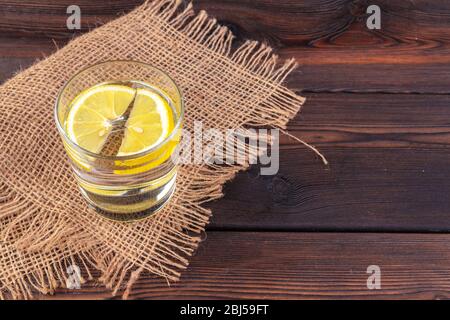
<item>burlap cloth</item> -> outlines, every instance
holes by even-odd
[[[248,41],[232,50],[232,33],[225,27],[220,26],[204,12],[194,15],[190,5],[185,8],[177,1],[158,0],[144,4],[130,13],[75,39],[51,56],[20,73],[0,87],[0,297],[29,298],[34,292],[49,293],[66,284],[68,266],[75,263],[92,279],[90,271],[97,269],[101,274],[100,281],[115,293],[126,284],[124,296],[143,270],[172,281],[178,280],[182,269],[187,267],[189,258],[196,248],[211,214],[202,204],[222,196],[222,185],[247,165],[226,166],[208,165],[184,165],[180,168],[176,192],[169,205],[152,217],[140,222],[129,224],[108,221],[89,209],[79,193],[54,123],[53,108],[57,94],[65,82],[80,69],[101,61],[123,59],[142,61],[163,69],[181,86],[186,102],[185,128],[192,131],[194,119],[202,121],[204,128],[212,127],[222,129],[249,126],[272,126],[282,128],[298,111],[304,100],[280,84],[295,65],[291,60],[279,66],[277,58],[266,45]]]

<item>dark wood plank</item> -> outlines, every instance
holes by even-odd
[[[265,233],[209,232],[207,241],[201,244],[187,271],[183,273],[181,281],[168,287],[163,280],[145,276],[137,282],[129,298],[134,299],[198,299],[227,298],[274,299],[369,299],[373,298],[394,299],[438,299],[450,297],[450,272],[448,266],[450,255],[450,235],[396,234],[302,233]],[[92,299],[111,298],[109,291],[90,285],[85,286],[74,295],[72,291],[60,290],[54,298],[63,299],[87,298]],[[368,290],[366,285],[368,276],[366,272],[369,265],[378,265],[381,270],[381,290]]]
[[[396,0],[354,1],[340,0],[332,1],[314,0],[298,1],[294,0],[274,1],[227,1],[218,3],[213,1],[204,0],[197,5],[231,26],[241,39],[249,37],[268,42],[276,48],[283,58],[295,57],[301,66],[289,79],[289,85],[297,90],[321,92],[333,91],[370,92],[395,92],[448,93],[449,89],[450,29],[450,3],[446,1],[428,1],[424,0],[412,1]],[[381,30],[371,31],[366,26],[366,7],[373,4],[379,5],[382,10],[382,18]]]
[[[86,0],[73,1],[67,0],[54,1],[48,0],[32,0],[28,1],[14,0],[0,0],[0,34],[8,36],[26,36],[33,37],[38,36],[71,39],[73,35],[88,31],[113,19],[119,15],[130,11],[137,6],[145,1],[141,0],[98,0],[94,1]],[[81,10],[81,31],[69,30],[65,24],[69,15],[65,12],[70,5],[78,5]]]
[[[211,204],[214,214],[210,229],[271,230],[331,230],[438,231],[450,231],[450,225],[450,169],[448,165],[450,159],[449,96],[341,94],[317,94],[309,96],[303,111],[290,124],[289,131],[293,134],[315,144],[328,158],[330,166],[325,168],[313,153],[292,140],[285,137],[281,140],[280,170],[276,176],[260,176],[257,166],[239,176],[225,186],[225,197]]]
[[[450,9],[450,4],[444,0],[429,1],[423,0],[406,1],[402,0],[333,0],[329,1],[321,0],[285,0],[281,1],[265,0],[232,0],[224,1],[202,0],[196,2],[196,6],[232,25],[245,37],[257,38],[261,40],[271,41],[274,45],[293,46],[302,44],[309,45],[320,39],[345,39],[356,38],[366,44],[371,44],[372,36],[365,39],[358,38],[357,34],[349,33],[343,37],[346,31],[351,31],[351,27],[366,21],[366,8],[370,5],[378,5],[382,10],[382,30],[380,35],[389,35],[391,40],[400,39],[439,39],[443,41],[450,41],[450,34],[448,16]]]
[[[382,29],[378,31],[368,30],[365,25],[368,1],[338,0],[331,1],[319,0],[296,1],[292,0],[275,1],[271,0],[246,1],[236,0],[222,1],[204,0],[195,2],[196,9],[205,9],[222,23],[230,26],[238,37],[238,41],[248,38],[269,42],[282,57],[295,57],[301,66],[289,80],[289,85],[297,90],[319,92],[403,92],[448,94],[450,90],[450,43],[450,4],[446,1],[405,1],[401,0],[391,1],[384,0],[370,1],[370,4],[378,4],[382,9]],[[67,29],[65,8],[72,3],[67,0],[55,2],[46,0],[26,2],[15,0],[2,0],[0,7],[0,36],[37,36],[59,38],[65,41],[79,33]],[[82,10],[82,32],[113,19],[118,14],[128,11],[143,1],[103,0],[99,1],[79,0],[78,4]],[[11,60],[12,65],[18,65],[17,61]]]
[[[62,47],[66,41],[56,40],[50,38],[28,37],[0,37],[0,84],[2,83],[11,77],[16,73],[28,67],[35,62],[44,58],[54,52],[58,47]]]
[[[275,46],[290,46],[309,43],[347,30],[355,20],[365,22],[365,10],[368,5],[375,4],[381,7],[385,16],[383,22],[385,29],[383,33],[407,38],[434,39],[439,38],[442,42],[450,40],[448,15],[450,11],[450,4],[444,0],[429,1],[425,0],[406,1],[398,0],[376,0],[372,1],[360,0],[302,0],[285,0],[281,1],[265,0],[229,0],[225,1],[199,0],[194,3],[196,10],[206,10],[210,15],[218,18],[221,22],[230,25],[241,38],[253,38],[266,41],[272,41]],[[74,31],[66,29],[66,8],[74,3],[67,0],[54,1],[46,0],[32,0],[24,2],[19,0],[0,0],[0,32],[9,35],[16,34],[50,36],[64,38],[71,38]],[[93,26],[104,23],[114,18],[119,14],[126,13],[145,1],[143,0],[98,0],[94,2],[89,0],[80,0],[76,2],[82,13],[82,31],[87,31]],[[364,42],[370,45],[370,38]],[[185,0],[184,4],[190,2]]]

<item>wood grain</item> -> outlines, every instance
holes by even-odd
[[[220,4],[201,1],[203,8],[231,26],[241,38],[252,37],[262,41],[267,41],[277,49],[282,58],[295,57],[301,66],[289,80],[289,85],[297,90],[315,92],[383,92],[398,93],[402,92],[435,93],[449,93],[449,75],[450,5],[444,1],[348,1],[278,1],[260,1],[257,6],[251,5],[251,1],[227,1]],[[381,17],[382,21],[381,30],[369,30],[366,26],[367,15],[365,11],[369,4],[379,5],[382,10]]]
[[[243,230],[334,230],[371,231],[375,230],[394,231],[450,231],[450,184],[449,153],[450,131],[448,121],[450,114],[450,96],[372,94],[308,94],[304,110],[288,125],[289,132],[318,146],[330,162],[330,167],[324,167],[314,154],[291,139],[282,136],[280,156],[280,170],[276,176],[260,176],[258,166],[239,175],[225,187],[225,197],[211,204],[214,214],[210,230],[238,229]]]
[[[70,39],[75,35],[84,32],[101,25],[115,18],[119,15],[130,11],[145,1],[131,0],[126,1],[116,0],[98,0],[94,1],[84,0],[77,0],[76,2],[68,0],[57,1],[45,0],[32,0],[28,1],[14,0],[2,0],[0,3],[0,34],[10,36],[14,35],[17,36],[49,37]],[[75,4],[80,7],[82,16],[81,21],[81,31],[69,30],[65,24],[69,15],[66,8]]]
[[[283,298],[290,299],[401,298],[432,299],[449,298],[450,169],[448,165],[450,158],[450,2],[443,0],[370,0],[257,0],[196,0],[194,6],[197,11],[203,9],[233,30],[238,44],[248,38],[268,42],[282,58],[295,57],[300,66],[288,79],[287,85],[308,98],[305,108],[289,125],[289,132],[318,146],[332,164],[327,168],[309,151],[293,140],[283,136],[281,140],[280,172],[272,177],[260,176],[257,166],[239,175],[225,186],[225,198],[208,205],[215,211],[208,234],[181,281],[168,288],[164,281],[146,275],[135,286],[130,298],[142,299],[195,298]],[[34,62],[47,56],[76,36],[105,23],[141,4],[143,0],[77,0],[82,12],[82,30],[72,31],[66,28],[66,8],[74,1],[64,0],[0,0],[0,83]],[[110,292],[91,283],[76,292],[61,289],[55,299],[89,298],[96,299],[111,298]],[[365,10],[369,4],[378,4],[382,10],[382,29],[375,31],[367,30]],[[367,265],[378,264],[382,271],[382,290],[366,290]]]
[[[131,299],[267,299],[371,299],[375,298],[392,299],[441,299],[450,297],[450,272],[448,266],[450,259],[450,235],[394,234],[310,233],[273,233],[209,232],[207,241],[201,244],[187,271],[183,273],[181,281],[168,287],[164,281],[145,276],[138,281],[132,290]],[[54,298],[61,299],[87,298],[92,299],[111,298],[110,292],[88,284],[78,292],[60,290]],[[369,265],[378,265],[381,270],[381,290],[368,290],[366,285],[368,276],[366,272]]]
[[[210,226],[211,230],[237,229],[268,230],[338,230],[431,231],[448,231],[450,227],[448,222],[450,203],[447,195],[450,191],[450,184],[446,178],[450,172],[447,165],[450,155],[448,145],[450,140],[448,123],[450,100],[447,95],[369,94],[321,94],[307,94],[308,101],[302,111],[289,125],[290,132],[318,146],[327,156],[331,163],[330,168],[324,168],[314,155],[291,139],[282,138],[280,173],[273,177],[258,177],[258,168],[240,175],[225,187],[226,197],[211,205],[215,214]],[[65,42],[42,37],[10,38],[0,40],[0,79],[8,77],[16,65],[30,63],[49,54]],[[226,14],[234,7],[242,6],[249,16],[255,11],[264,16],[274,11],[274,16],[288,11],[301,16],[306,7],[317,2],[282,2],[275,4],[265,1],[259,2],[254,6],[234,1],[209,4],[206,0],[196,4],[214,15]],[[311,52],[307,63],[321,67],[321,62],[335,64],[341,59],[359,60],[363,50],[357,51],[341,42],[339,48],[351,48],[349,55],[333,56],[323,47],[311,48],[299,45],[302,41],[296,41],[291,48],[285,45],[280,49],[293,54],[299,50]],[[383,65],[383,58],[369,53],[360,64],[377,69]],[[442,15],[437,3],[427,6],[421,5],[423,16],[428,20],[427,11],[431,16]],[[86,7],[96,15],[108,4],[100,1]],[[432,38],[440,30],[445,30],[442,19],[436,19],[439,27],[428,31],[427,36]],[[437,54],[431,48],[430,53],[443,63],[448,56]],[[342,67],[353,74],[353,65],[344,60]],[[364,43],[364,38],[353,36],[347,37],[356,43]],[[322,84],[330,79],[323,73],[316,77]],[[295,73],[291,82],[294,87],[302,81]],[[403,58],[405,67],[415,66],[415,61]],[[308,21],[315,24],[314,19],[303,21],[292,20],[306,27]],[[12,2],[17,11],[23,7],[20,2]],[[404,51],[414,55],[417,48],[411,47]],[[242,19],[248,24],[257,18]],[[52,11],[55,5],[51,4],[45,9]],[[120,8],[120,1],[110,8]],[[429,69],[429,74],[435,76],[434,69]],[[277,6],[284,9],[280,12],[276,10]],[[38,1],[40,7],[46,2]],[[337,6],[343,3],[330,2]]]
[[[369,1],[337,0],[330,1],[318,0],[297,1],[293,0],[276,1],[262,0],[256,2],[248,0],[238,0],[221,1],[205,0],[194,3],[197,10],[203,9],[233,30],[237,36],[237,42],[250,38],[267,42],[272,45],[282,58],[295,57],[301,66],[290,78],[289,85],[298,91],[317,92],[377,92],[400,93],[431,93],[448,94],[450,90],[450,46],[450,4],[446,1],[402,1],[370,1],[370,4],[378,4],[382,10],[382,29],[373,31],[366,28],[366,11]],[[75,32],[67,29],[65,8],[72,3],[66,0],[55,3],[48,0],[34,1],[2,0],[0,7],[0,36],[52,37],[64,42],[81,32],[85,32],[114,18],[119,14],[129,11],[143,1],[102,0],[98,1],[79,0],[78,4],[82,11],[82,30]],[[11,60],[11,64],[18,67],[19,61]],[[48,51],[49,46],[45,46],[44,51]]]

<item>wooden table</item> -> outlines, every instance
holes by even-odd
[[[315,155],[291,139],[282,136],[280,171],[276,176],[258,176],[258,167],[241,174],[225,187],[226,197],[210,205],[214,213],[207,235],[180,282],[168,288],[164,281],[145,276],[135,286],[130,298],[338,298],[450,298],[450,2],[445,0],[386,1],[320,0],[234,0],[220,1],[204,0],[195,2],[195,9],[204,9],[234,31],[239,39],[251,38],[268,42],[283,57],[295,56],[301,67],[289,78],[288,85],[308,98],[303,110],[288,126],[291,133],[319,147],[332,164],[325,168]],[[66,8],[75,1],[26,0],[0,0],[0,82],[66,43],[76,34],[66,28]],[[117,0],[76,0],[82,11],[82,33],[132,9],[143,1]],[[61,290],[55,298],[111,298],[109,291],[91,284],[76,292]],[[366,8],[371,3],[381,7],[381,30],[368,30]],[[369,290],[367,286],[367,267],[375,264],[381,268],[381,289]]]

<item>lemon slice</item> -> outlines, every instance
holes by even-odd
[[[137,95],[127,123],[124,137],[117,156],[124,156],[143,152],[152,148],[160,143],[167,138],[173,129],[174,125],[172,110],[166,100],[160,95],[154,92],[144,89],[137,89]]]
[[[118,118],[124,113],[136,94],[135,100],[129,117],[127,121],[123,139],[117,155],[124,156],[143,152],[152,148],[168,137],[174,126],[172,110],[166,100],[155,92],[143,88],[135,89],[121,85],[111,85],[107,84],[88,89],[81,93],[73,102],[66,121],[66,130],[70,139],[83,148],[94,153],[99,153],[106,142],[112,129],[111,121]]]
[[[132,101],[136,90],[126,86],[118,85],[102,85],[85,90],[75,98],[70,109],[66,122],[66,131],[70,139],[78,145],[85,149],[94,153],[99,153],[112,129],[111,121],[117,118],[126,111],[127,107]]]

